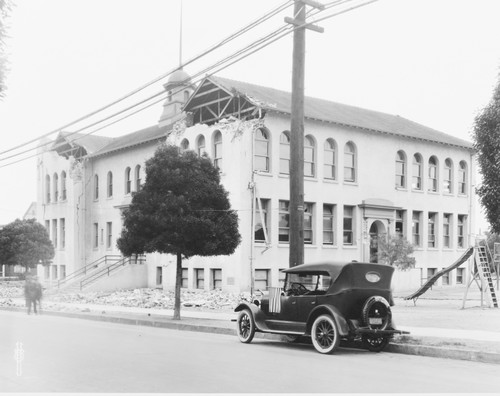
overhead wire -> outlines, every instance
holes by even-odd
[[[75,120],[49,132],[7,150],[1,151],[0,155],[10,152],[22,147],[59,132],[71,126],[95,115],[125,100],[150,86],[167,77],[180,68],[182,68],[194,62],[233,40],[274,16],[288,7],[293,3],[293,0],[288,0],[264,15],[253,21],[249,24],[212,46],[198,55],[181,64],[181,65],[157,77],[145,84],[135,89],[121,97],[104,106],[97,109]]]
[[[249,56],[289,34],[295,30],[309,25],[312,22],[305,22],[303,25],[290,27],[286,25],[265,36],[240,50],[197,73],[194,75],[198,76],[240,55],[240,57],[227,64],[213,72],[210,75],[214,74]],[[166,92],[162,91],[152,96],[121,111],[69,134],[68,136],[75,134],[119,115],[162,94],[166,97]],[[71,141],[75,141],[105,128],[156,104],[165,99],[163,96],[161,98],[131,113],[126,115],[121,118],[74,139]],[[372,3],[378,0],[371,0],[344,10],[328,15],[316,21],[317,22],[322,21]],[[39,154],[37,154],[0,166],[2,168],[25,160],[34,157]],[[343,4],[353,0],[338,0],[340,1],[331,2],[329,8],[333,6]],[[30,149],[7,158],[10,158],[35,149]],[[51,141],[38,146],[37,148],[55,142]],[[250,48],[254,48],[251,52],[247,52]],[[277,37],[276,33],[282,33]]]

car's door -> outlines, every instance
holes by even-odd
[[[299,296],[292,296],[293,300],[291,301],[291,305],[295,307],[293,310],[293,316],[291,320],[297,322],[306,323],[309,314],[316,305],[317,301],[317,296],[313,295],[301,295]]]

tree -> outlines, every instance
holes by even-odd
[[[11,4],[9,0],[0,0],[0,98],[4,97],[5,89],[5,77],[7,70],[7,64],[6,57],[4,53],[4,39],[6,36],[6,20],[11,9]]]
[[[7,265],[23,265],[25,269],[34,268],[40,263],[47,265],[53,258],[55,254],[54,248],[46,228],[34,219],[22,220],[17,219],[0,230],[0,263]]]
[[[238,218],[236,213],[230,209],[228,194],[220,183],[219,172],[207,157],[200,157],[193,151],[181,151],[176,146],[163,145],[158,148],[153,157],[146,162],[146,180],[142,189],[133,195],[131,204],[123,213],[124,227],[117,243],[119,249],[126,256],[154,252],[172,254],[176,256],[176,275],[174,319],[180,319],[180,292],[182,276],[182,260],[195,256],[231,255],[242,240],[238,230]]]
[[[407,270],[415,267],[415,263],[416,261],[414,257],[410,257],[414,250],[414,246],[404,238],[398,235],[392,235],[388,237],[380,237],[378,248],[380,261],[385,264],[393,266],[401,270]]]
[[[476,190],[488,221],[492,232],[496,233],[500,233],[500,79],[495,89],[491,100],[487,107],[482,110],[475,119],[473,131],[473,139],[482,178],[482,184]]]

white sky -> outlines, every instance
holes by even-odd
[[[306,94],[402,116],[452,135],[469,140],[474,117],[489,101],[498,76],[500,61],[500,0],[381,0],[365,7],[318,23],[325,28],[324,34],[307,31]],[[180,0],[14,0],[16,5],[9,20],[10,27],[7,48],[11,71],[7,77],[8,94],[0,103],[0,152],[56,129],[124,95],[176,67],[179,62],[179,22]],[[183,61],[191,58],[260,16],[286,0],[183,0]],[[291,90],[292,40],[289,36],[217,74],[225,77],[286,90]],[[2,189],[0,197],[0,224],[5,224],[23,216],[30,203],[36,200],[36,162],[32,159],[8,166],[4,155],[0,155],[0,177]],[[283,24],[283,16],[292,16],[292,7],[262,27],[238,40],[231,46],[186,67],[186,71],[193,75],[222,57]],[[150,110],[96,134],[118,136],[156,123],[161,113],[161,103]],[[160,91],[164,80],[151,87],[150,93]]]

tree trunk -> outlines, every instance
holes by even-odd
[[[175,288],[175,295],[174,314],[173,319],[176,320],[180,320],[181,318],[180,314],[181,300],[181,294],[182,272],[182,260],[181,253],[177,253],[176,277]]]

